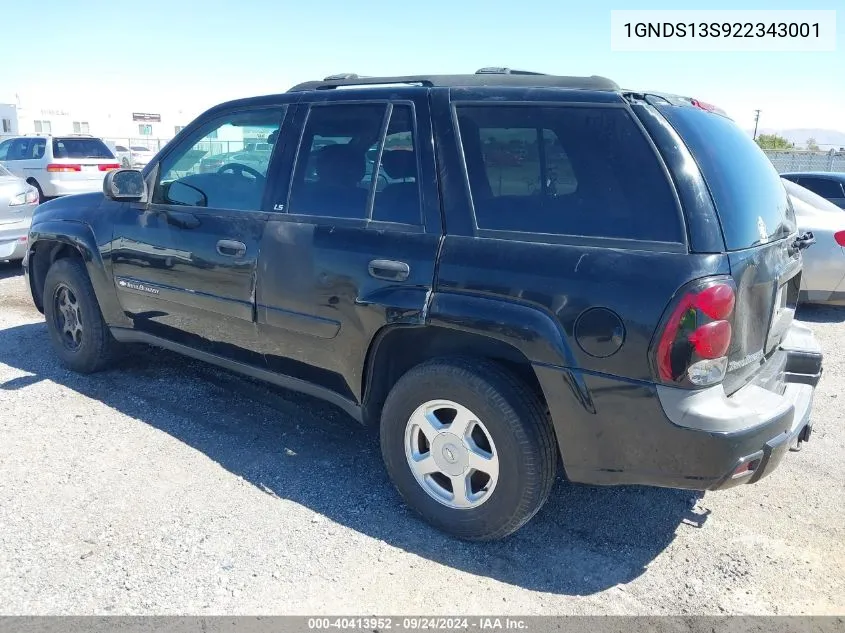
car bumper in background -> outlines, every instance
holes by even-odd
[[[42,190],[45,196],[50,197],[54,197],[84,193],[88,193],[101,192],[103,188],[103,181],[106,172],[103,172],[98,179],[82,180],[77,180],[53,178],[41,184]]]
[[[0,224],[0,261],[5,260],[18,260],[22,259],[26,253],[28,242],[28,233],[31,222],[31,218],[27,217],[19,222]]]
[[[821,373],[822,353],[811,331],[794,323],[786,339],[751,384],[728,396],[721,386],[694,391],[542,367],[535,368],[551,411],[566,474],[571,481],[600,485],[637,484],[701,490],[715,490],[758,481],[774,470],[790,447],[810,438],[813,394]]]

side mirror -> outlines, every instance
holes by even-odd
[[[117,201],[146,201],[147,195],[147,190],[146,183],[141,172],[137,170],[125,169],[118,169],[107,173],[103,182],[103,191],[105,196],[110,199]]]
[[[179,205],[199,207],[208,207],[208,199],[204,192],[193,186],[177,180],[170,183],[167,187],[165,196],[168,203]]]

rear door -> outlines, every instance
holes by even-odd
[[[690,106],[662,105],[657,108],[675,129],[691,152],[709,189],[721,226],[732,275],[737,289],[732,341],[729,351],[729,363],[724,385],[728,393],[742,387],[765,363],[767,358],[779,345],[792,321],[798,299],[802,265],[801,255],[793,245],[797,231],[794,212],[778,173],[754,141],[728,118]]]
[[[271,370],[307,380],[352,401],[360,401],[365,356],[374,334],[388,323],[422,323],[427,295],[431,290],[441,229],[427,93],[424,88],[400,88],[375,101],[370,90],[365,101],[351,91],[311,94],[297,108],[298,133],[284,160],[279,162],[270,206],[272,213],[262,240],[258,268],[257,315],[263,353]],[[377,177],[383,172],[393,179]]]

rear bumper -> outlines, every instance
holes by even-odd
[[[43,192],[46,197],[54,197],[84,193],[90,193],[101,192],[103,188],[103,179],[106,173],[103,173],[103,178],[88,180],[76,180],[56,178],[51,178],[40,183]]]
[[[28,241],[27,242],[28,233],[31,222],[31,210],[25,219],[12,223],[4,224],[0,224],[0,261],[5,260],[18,260],[22,259],[26,253]]]
[[[810,438],[813,395],[822,370],[822,353],[811,331],[794,323],[782,345],[753,382],[727,397],[721,386],[698,391],[683,390],[570,372],[561,384],[561,371],[536,368],[551,411],[567,476],[572,481],[600,485],[637,484],[701,490],[715,490],[758,481],[775,470],[789,448]]]

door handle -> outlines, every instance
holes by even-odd
[[[385,260],[377,259],[369,262],[368,269],[369,274],[374,278],[395,281],[404,281],[408,279],[410,271],[409,265],[405,262],[390,260]]]
[[[218,254],[229,257],[240,257],[246,254],[246,245],[242,242],[231,240],[221,240],[217,242],[216,247]]]

